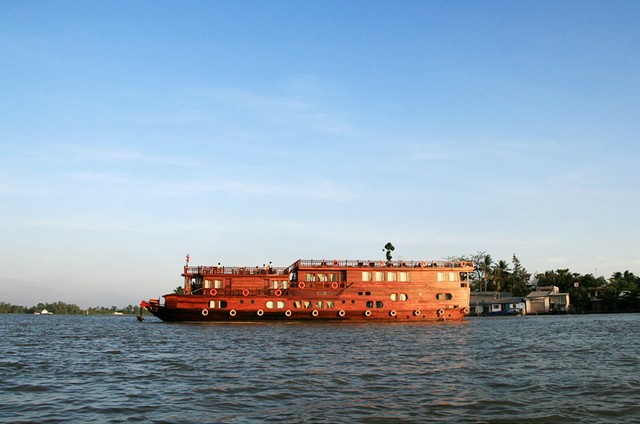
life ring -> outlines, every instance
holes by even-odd
[[[338,288],[338,284],[337,282],[333,282],[331,285],[332,289],[336,289]]]
[[[346,314],[347,313],[343,310],[339,310],[338,312],[338,316],[340,317],[344,317]]]
[[[313,317],[317,317],[319,314],[318,310],[313,310],[311,313],[311,314]]]
[[[366,310],[364,313],[364,314],[366,317],[370,317],[371,316],[371,312],[370,310]]]
[[[465,262],[464,260],[460,262],[460,266],[462,267],[466,267],[467,264],[466,261]]]
[[[443,314],[445,313],[443,309],[439,309],[437,312],[439,316],[445,315]]]
[[[209,313],[208,309],[202,309],[201,314],[206,317]]]
[[[264,315],[264,311],[262,309],[258,309],[260,310],[257,310],[256,314],[260,317]]]
[[[286,310],[284,313],[284,314],[286,317],[290,317],[292,314],[291,310]]]
[[[463,308],[463,313],[466,315],[468,315],[470,311],[471,310],[467,307]]]
[[[249,295],[249,291],[248,289],[244,289],[242,292],[243,296],[245,296],[245,297]]]
[[[421,310],[414,310],[414,314],[415,316],[419,316],[421,312],[419,311]]]
[[[395,317],[397,314],[395,310],[391,310],[389,313],[391,317]]]
[[[279,289],[277,289],[274,294],[279,297],[280,296],[282,295],[282,291]]]
[[[212,296],[216,296],[217,294],[217,290],[215,289],[211,289],[209,293],[211,297]]]
[[[334,259],[333,262],[333,266],[338,266],[339,264],[338,260],[336,259]]]
[[[306,286],[307,285],[303,282],[299,282],[298,284],[298,288],[304,289]]]
[[[425,268],[427,265],[426,260],[425,262],[424,260],[420,262],[420,266],[423,268]]]
[[[236,310],[232,309],[229,311],[229,315],[232,317],[235,317],[236,315]]]

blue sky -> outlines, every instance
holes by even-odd
[[[510,260],[514,252],[530,273],[561,268],[607,276],[616,271],[640,272],[638,215],[640,106],[640,3],[633,1],[262,1],[0,2],[0,301],[26,305],[60,300],[86,306],[122,306],[167,293],[181,283],[180,271],[188,252],[193,264],[258,265],[269,262],[285,266],[300,258],[381,258],[386,241],[396,245],[395,258],[434,259],[486,251],[495,259]]]

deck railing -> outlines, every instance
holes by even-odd
[[[275,267],[269,266],[257,267],[197,266],[189,266],[185,267],[185,274],[193,275],[216,274],[226,274],[231,275],[235,274],[256,275],[287,275],[298,268],[366,268],[457,268],[473,266],[473,262],[457,261],[427,261],[423,260],[419,261],[414,260],[410,261],[398,260],[389,261],[377,260],[341,260],[337,259],[329,260],[300,259],[288,267]]]

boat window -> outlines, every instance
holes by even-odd
[[[388,272],[387,275],[387,281],[392,282],[398,281],[397,280],[397,276],[395,272]]]
[[[376,271],[375,274],[375,281],[384,281],[384,272]]]
[[[390,299],[393,301],[397,301],[398,299],[398,294],[394,293],[393,292],[390,296]]]
[[[450,300],[452,299],[452,295],[451,293],[447,293],[445,296],[446,300]]]
[[[306,273],[305,276],[305,280],[308,282],[315,281],[315,275],[311,273]]]
[[[214,288],[223,288],[222,280],[214,280]]]
[[[227,306],[227,301],[221,300],[220,301],[212,300],[213,301],[209,301],[209,308],[211,309],[222,308],[226,308]]]
[[[407,282],[410,281],[410,273],[408,272],[399,272],[399,281],[403,282]]]
[[[300,301],[294,301],[294,308],[300,309],[301,307],[302,309],[302,302]]]
[[[443,272],[438,272],[437,274],[438,280],[436,281],[440,282],[444,282],[445,280],[445,276]]]
[[[207,279],[205,279],[204,284],[204,288],[207,289],[211,289],[212,287],[212,281]]]
[[[311,308],[313,305],[314,304],[310,301],[305,301],[303,302],[304,308]]]
[[[372,277],[372,273],[367,271],[363,271],[362,274],[362,281],[371,281]]]
[[[406,301],[408,297],[408,295],[403,293],[397,294],[399,293],[393,293],[390,295],[390,299],[393,301],[398,301],[398,300],[402,301]]]
[[[373,301],[367,301],[366,303],[366,307],[371,308],[373,307],[374,303]]]
[[[408,295],[406,294],[400,294],[399,296],[399,300],[402,301],[406,301],[408,299]]]
[[[332,282],[337,282],[338,280],[338,274],[332,273],[334,274],[329,274],[329,281]]]
[[[334,301],[325,301],[325,308],[334,308],[335,306],[335,305]]]
[[[449,281],[457,281],[457,274],[454,272],[450,272],[449,275]]]
[[[376,301],[376,308],[382,308],[383,306],[383,302],[381,301]]]
[[[444,295],[443,293],[439,293],[436,295],[436,299],[439,300],[444,300]]]
[[[325,274],[318,274],[318,281],[324,282],[328,281],[328,276]]]
[[[286,304],[284,301],[277,301],[276,304],[276,308],[285,308]]]

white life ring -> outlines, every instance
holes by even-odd
[[[370,317],[371,316],[371,312],[370,310],[366,310],[364,313],[364,314],[366,317]]]
[[[395,317],[397,314],[395,310],[391,310],[389,313],[391,317]]]
[[[292,314],[291,310],[286,310],[284,313],[284,314],[286,317],[290,317]]]
[[[419,311],[421,310],[414,310],[414,314],[415,316],[419,316],[421,312]]]
[[[311,313],[311,314],[313,317],[317,317],[319,315],[319,311],[317,310],[313,310]]]
[[[264,311],[262,309],[258,309],[260,310],[256,310],[258,311],[256,312],[259,317],[263,316],[264,315]]]
[[[209,313],[208,309],[202,309],[201,314],[206,317]]]
[[[444,315],[445,311],[443,309],[439,309],[437,313],[438,313],[439,317],[440,316]]]
[[[346,314],[347,313],[343,310],[339,310],[338,315],[340,317],[344,317]]]
[[[232,309],[229,311],[229,315],[232,317],[235,317],[237,312],[235,311],[237,310]]]

